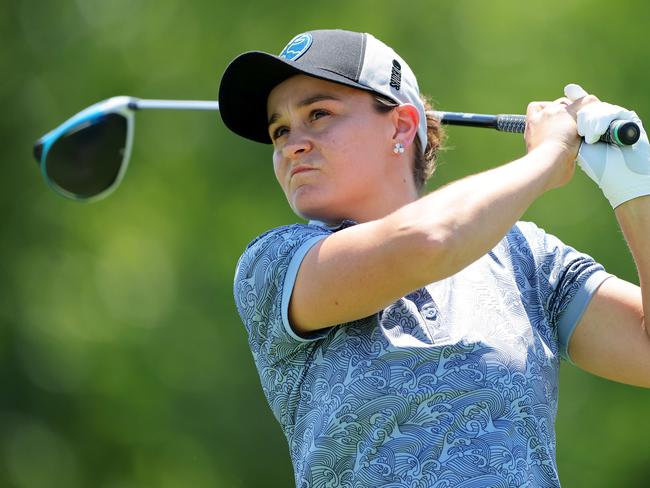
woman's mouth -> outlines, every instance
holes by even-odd
[[[316,170],[313,167],[305,165],[297,165],[291,169],[290,175],[292,178],[295,174]]]

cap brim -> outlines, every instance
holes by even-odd
[[[220,114],[225,125],[236,134],[254,141],[268,144],[272,143],[268,131],[267,102],[268,97],[273,88],[287,79],[298,74],[304,74],[368,91],[368,88],[342,75],[326,70],[309,66],[304,66],[264,52],[253,51],[242,54],[233,60],[226,69],[222,77],[219,90],[219,102]]]

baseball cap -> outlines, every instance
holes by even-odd
[[[268,144],[272,142],[268,133],[267,98],[274,87],[294,75],[303,74],[356,88],[384,96],[399,104],[410,103],[416,107],[420,116],[418,134],[423,152],[427,144],[427,132],[425,110],[419,95],[420,91],[414,73],[405,61],[391,48],[370,34],[339,30],[314,30],[299,34],[290,41],[278,56],[260,51],[245,52],[234,59],[227,67],[222,77],[219,90],[219,100],[220,114],[225,125],[236,134],[254,141]]]

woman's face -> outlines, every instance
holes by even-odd
[[[375,109],[373,96],[367,92],[303,75],[297,75],[276,86],[270,94],[268,100],[269,133],[274,145],[273,161],[275,174],[293,210],[305,218],[335,223],[345,218],[364,221],[379,217],[386,213],[383,207],[394,198],[393,193],[404,190],[404,184],[395,186],[397,177],[404,183],[404,171],[410,177],[410,166],[404,157],[399,158],[392,151],[397,130],[396,118],[389,113],[380,113]]]

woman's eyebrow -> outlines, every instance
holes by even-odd
[[[299,107],[304,107],[323,100],[329,100],[340,101],[341,99],[333,95],[327,94],[317,94],[308,97],[298,102],[297,105]],[[280,116],[278,113],[274,113],[269,117],[268,124],[269,126],[275,122]]]

